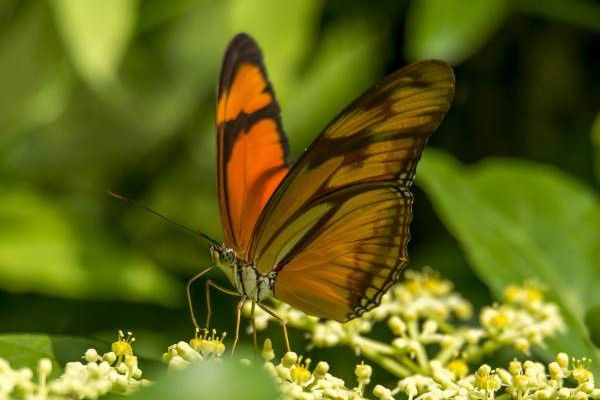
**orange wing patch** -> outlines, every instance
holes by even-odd
[[[258,111],[271,103],[273,99],[269,93],[265,91],[267,87],[267,82],[259,67],[251,64],[243,64],[239,66],[232,85],[230,89],[220,97],[217,109],[217,122],[220,124],[237,118],[242,112],[246,114],[251,114]]]
[[[220,212],[226,243],[236,251],[240,257],[245,258],[256,223],[265,205],[289,169],[290,161],[287,139],[281,127],[280,110],[270,83],[267,78],[260,50],[254,41],[247,35],[239,34],[232,40],[226,52],[222,67],[217,108],[218,154],[218,183]]]
[[[235,141],[227,165],[227,193],[229,209],[229,218],[237,223],[236,242],[239,249],[246,249],[251,239],[252,230],[248,227],[253,227],[261,212],[273,192],[287,173],[288,167],[281,162],[285,159],[285,153],[281,146],[275,121],[271,119],[262,119],[250,127],[249,131],[240,133]]]

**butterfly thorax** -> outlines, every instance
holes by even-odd
[[[211,253],[216,264],[222,270],[239,293],[251,300],[259,302],[272,294],[274,281],[277,273],[273,271],[266,275],[261,274],[257,269],[255,263],[248,263],[243,260],[238,258],[234,250],[223,245],[211,247]]]

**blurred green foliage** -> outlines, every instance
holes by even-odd
[[[594,348],[585,324],[585,317],[591,305],[600,305],[600,291],[596,290],[600,279],[600,269],[596,267],[600,255],[600,197],[587,187],[551,167],[514,159],[487,159],[478,165],[468,168],[460,165],[448,155],[431,149],[421,163],[421,185],[426,191],[438,214],[450,231],[458,240],[475,271],[492,290],[497,298],[501,298],[502,292],[508,285],[526,282],[540,286],[551,300],[559,305],[566,322],[568,341],[551,339],[548,348],[553,355],[563,351],[571,355],[591,357],[595,371],[600,372],[600,351]]]
[[[418,173],[427,195],[417,190],[412,242],[413,268],[428,263],[448,276],[478,305],[485,301],[505,283],[532,276],[545,285],[569,318],[570,330],[551,350],[572,347],[593,356],[585,318],[600,302],[594,287],[599,283],[593,248],[600,240],[597,218],[582,214],[583,205],[595,211],[600,98],[600,4],[590,0],[398,1],[276,0],[85,0],[20,1],[0,0],[0,310],[1,330],[76,334],[110,340],[118,328],[131,329],[147,343],[146,353],[156,356],[170,344],[193,333],[183,297],[185,280],[210,264],[206,243],[105,195],[109,187],[134,198],[179,221],[221,239],[216,195],[214,101],[220,61],[228,40],[240,30],[253,34],[262,47],[269,73],[283,109],[284,125],[296,158],[334,116],[357,95],[386,74],[415,59],[438,57],[455,63],[458,90],[452,110],[430,143],[468,164],[492,156],[506,157],[471,167],[458,165],[442,153],[431,154]],[[215,296],[217,328],[232,331],[234,298]],[[195,291],[199,312],[203,306],[203,287],[199,284]],[[348,354],[331,353],[332,357],[352,357]],[[270,334],[278,344],[278,330]]]

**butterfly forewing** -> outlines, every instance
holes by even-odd
[[[387,77],[345,109],[314,142],[293,167],[274,192],[259,218],[251,244],[249,258],[254,259],[260,272],[265,274],[274,268],[278,273],[274,289],[276,297],[309,313],[339,320],[349,319],[378,304],[381,295],[395,281],[398,271],[407,263],[406,248],[409,237],[408,225],[411,218],[412,197],[408,190],[414,178],[416,166],[429,135],[436,129],[448,109],[454,94],[454,78],[451,68],[441,61],[423,61],[408,66]]]
[[[219,88],[217,109],[218,151],[218,181],[220,210],[226,243],[242,257],[246,254],[255,224],[266,203],[289,169],[290,161],[286,137],[281,127],[280,110],[272,87],[267,78],[260,50],[254,41],[246,34],[239,34],[231,41],[224,58]]]

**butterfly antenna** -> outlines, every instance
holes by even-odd
[[[213,239],[204,233],[198,230],[190,228],[163,215],[147,206],[144,205],[136,201],[115,192],[111,190],[107,190],[108,195],[122,201],[127,202],[141,208],[182,229],[204,238],[213,244],[219,245],[219,242]]]

